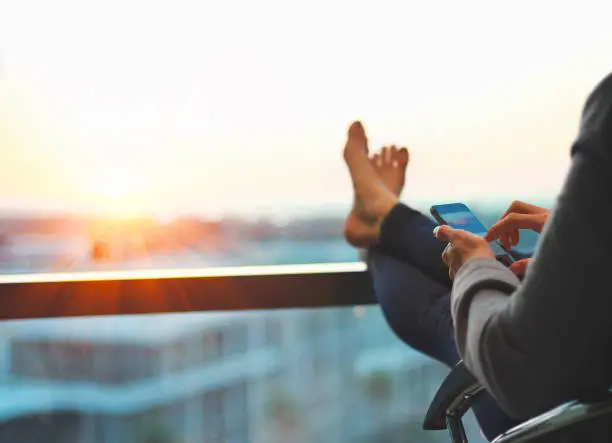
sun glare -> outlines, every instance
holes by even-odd
[[[128,216],[137,215],[142,209],[142,204],[147,192],[147,187],[143,178],[133,171],[128,172],[116,170],[108,170],[91,177],[89,189],[92,199],[94,199],[97,207],[102,208],[103,212],[115,216]]]

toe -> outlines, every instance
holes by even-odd
[[[348,132],[348,138],[354,141],[365,142],[367,139],[364,127],[360,121],[355,121],[350,125]]]
[[[399,153],[398,148],[394,145],[390,146],[389,161],[390,163],[393,168],[397,168],[399,163],[399,161],[398,157]]]
[[[409,160],[409,152],[407,148],[403,147],[399,150],[398,155],[398,161],[401,166],[406,166]]]
[[[381,158],[380,154],[376,153],[372,158],[372,163],[376,170],[380,169],[381,165]]]
[[[397,149],[396,145],[391,145],[390,150],[390,154],[392,159],[394,159],[398,154],[398,147]]]
[[[347,141],[343,151],[344,159],[349,163],[354,159],[368,156],[368,149],[367,138],[363,126],[360,121],[355,121],[350,125],[348,132]]]
[[[381,161],[383,165],[390,163],[390,160],[391,152],[390,148],[385,146],[381,150]]]

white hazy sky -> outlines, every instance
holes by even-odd
[[[412,154],[406,198],[413,201],[486,200],[548,196],[556,192],[568,165],[569,151],[585,96],[612,67],[612,33],[608,22],[612,9],[606,2],[490,1],[366,1],[346,0],[136,1],[0,0],[0,204],[5,207],[81,208],[85,207],[211,213],[227,210],[272,211],[292,206],[349,205],[351,188],[340,154],[347,125],[355,118],[365,121],[373,146],[393,142],[409,146]]]

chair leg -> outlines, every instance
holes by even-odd
[[[462,417],[452,413],[446,415],[446,422],[451,438],[452,443],[468,443],[467,437],[465,431],[461,418]]]

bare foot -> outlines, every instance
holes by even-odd
[[[353,182],[354,194],[354,201],[353,206],[346,220],[344,234],[348,242],[355,247],[367,247],[377,241],[381,221],[399,200],[392,191],[388,189],[369,158],[368,153],[367,139],[364,128],[360,122],[354,122],[350,127],[348,133],[348,139],[344,149],[344,158],[349,170]]]
[[[380,151],[373,156],[371,160],[372,164],[386,187],[399,197],[404,187],[406,170],[409,160],[409,153],[407,148],[403,147],[399,149],[394,145],[387,147],[382,147]]]

